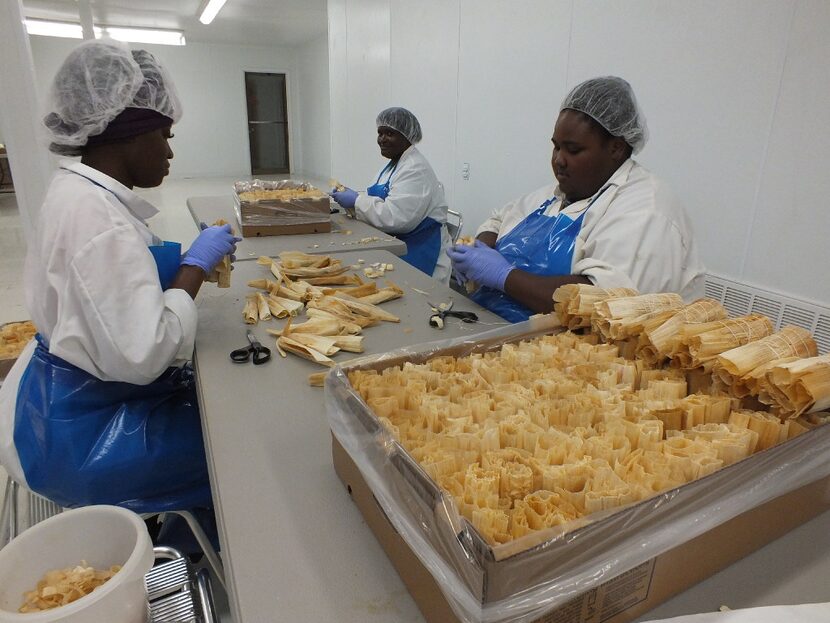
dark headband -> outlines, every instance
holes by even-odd
[[[154,110],[142,108],[126,108],[109,123],[102,133],[89,137],[86,144],[87,146],[113,142],[147,133],[157,129],[171,126],[174,123],[172,119]]]

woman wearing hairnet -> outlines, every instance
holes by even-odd
[[[532,314],[552,311],[552,292],[567,283],[591,283],[604,288],[629,287],[644,293],[669,291],[680,293],[687,301],[702,296],[704,268],[699,261],[688,216],[664,183],[631,158],[647,141],[646,123],[629,84],[619,77],[602,77],[589,80],[575,87],[563,101],[553,133],[552,170],[558,184],[549,184],[498,209],[478,228],[475,246],[456,246],[448,252],[453,261],[453,270],[460,281],[471,280],[481,285],[471,298],[513,323],[526,319]]]
[[[331,195],[339,205],[354,213],[356,217],[405,242],[408,252],[401,258],[423,272],[446,283],[450,275],[450,261],[446,254],[451,242],[447,227],[447,207],[442,186],[426,159],[414,145],[422,139],[421,127],[415,115],[403,108],[387,108],[377,116],[377,141],[382,156],[390,162],[381,170],[374,184],[363,194],[348,188],[340,191],[333,190]]]
[[[13,478],[64,507],[112,503],[140,512],[212,507],[196,394],[190,369],[184,365],[192,356],[197,323],[196,294],[207,275],[224,255],[233,253],[236,241],[228,226],[204,228],[183,258],[175,244],[164,245],[145,222],[158,211],[133,191],[134,187],[157,187],[169,171],[171,127],[181,116],[181,106],[170,78],[152,54],[114,42],[92,41],[75,48],[58,71],[51,92],[50,112],[44,119],[56,153],[81,156],[80,162],[63,161],[51,181],[26,258],[24,282],[26,305],[40,334],[24,351],[0,389],[0,459]]]

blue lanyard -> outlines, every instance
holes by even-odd
[[[376,181],[376,185],[380,184],[380,179],[387,170],[389,170],[389,176],[387,179],[386,183],[389,183],[391,181],[391,177],[396,169],[399,160],[394,161],[390,161],[379,174],[379,175]]]
[[[612,184],[607,184],[593,197],[583,212],[587,211],[600,197]],[[536,211],[537,213],[542,214],[546,208],[558,200],[555,196],[544,201]],[[564,209],[568,206],[564,206],[559,210]]]

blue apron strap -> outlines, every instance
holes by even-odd
[[[442,236],[442,224],[431,217],[426,217],[415,229],[405,234],[397,234],[396,237],[407,244],[407,253],[400,258],[428,275],[432,275],[440,255]]]
[[[189,369],[170,368],[154,382],[142,386],[119,382],[105,382],[48,352],[43,340],[38,336],[38,344],[20,382],[16,407],[13,439],[29,488],[63,506],[71,507],[95,504],[112,504],[125,507],[139,513],[212,506],[194,379]]]

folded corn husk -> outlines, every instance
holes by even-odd
[[[342,349],[335,344],[336,340],[330,336],[315,335],[308,333],[291,332],[291,339],[309,347],[322,354],[328,356],[334,355]]]
[[[290,333],[305,333],[324,336],[339,335],[342,329],[343,323],[335,318],[332,317],[328,318],[312,318],[306,322],[294,325],[290,329]],[[285,327],[282,329],[267,329],[268,333],[276,336],[289,335]]]
[[[305,268],[303,267],[320,268],[330,265],[332,257],[324,255],[313,255],[298,251],[282,251],[278,256],[282,265],[286,268]]]
[[[325,355],[289,337],[282,336],[277,339],[277,345],[284,350],[311,361],[329,367],[333,367],[335,362]]]
[[[685,324],[680,329],[671,354],[672,365],[687,369],[698,367],[713,360],[721,353],[772,334],[773,328],[772,322],[765,316],[754,314],[736,318],[700,324]]]
[[[591,326],[593,331],[607,341],[629,338],[629,325],[638,323],[643,316],[656,312],[682,308],[683,300],[678,294],[670,293],[659,293],[627,297],[615,298],[607,298],[595,304],[591,320]]]
[[[362,330],[361,325],[332,313],[326,310],[318,309],[312,307],[306,309],[306,315],[312,320],[320,319],[325,320],[333,320],[338,323],[340,335],[354,335],[359,334]]]
[[[637,356],[649,365],[654,366],[669,358],[673,344],[681,327],[687,324],[697,324],[726,319],[728,315],[726,310],[720,303],[712,299],[699,299],[675,312],[669,319],[657,326],[645,327],[638,340]]]
[[[251,294],[246,296],[246,300],[243,311],[243,317],[246,324],[257,324],[259,317],[257,294]]]
[[[348,286],[353,285],[357,286],[363,283],[357,275],[337,274],[336,275],[316,276],[311,276],[305,277],[305,280],[312,285],[341,285]],[[347,266],[344,270],[348,270]]]
[[[345,300],[337,297],[329,296],[324,296],[311,300],[307,305],[307,310],[316,309],[325,311],[345,321],[364,327],[371,326],[378,323],[379,319],[356,313],[347,305]]]
[[[799,359],[775,365],[768,371],[759,391],[759,399],[766,404],[777,406],[786,417],[795,417],[804,413],[812,413],[830,408],[830,354],[803,359]]]
[[[211,282],[216,282],[219,288],[226,288],[230,287],[231,273],[231,264],[230,255],[224,255],[221,260],[206,277],[204,281]],[[220,226],[228,223],[223,219],[219,219],[212,224],[215,226]],[[230,233],[235,234],[233,228]]]
[[[594,304],[613,297],[630,297],[639,294],[636,290],[628,288],[618,288],[604,289],[596,286],[585,284],[568,284],[558,288],[553,294],[554,310],[562,325],[572,330],[591,326],[591,316],[594,310]]]
[[[359,298],[378,292],[377,282],[372,281],[355,287],[349,287],[343,291],[354,298]],[[333,295],[342,290],[340,290],[333,288],[323,288],[322,291],[325,295]]]
[[[313,373],[308,376],[308,381],[310,386],[315,387],[323,387],[324,385],[325,378],[329,371],[325,371],[323,372]]]
[[[261,293],[256,293],[259,320],[267,320],[271,319],[272,315],[267,298]]]
[[[749,374],[758,367],[763,367],[770,362],[790,357],[812,357],[818,355],[817,345],[808,330],[794,326],[786,326],[776,333],[725,352],[716,357],[713,372],[736,397],[743,397],[749,395],[754,380]]]
[[[301,302],[272,294],[268,298],[268,304],[273,306],[278,309],[282,309],[286,311],[288,315],[295,316],[303,309],[304,304]],[[285,316],[283,315],[275,314],[279,318]]]
[[[334,342],[342,351],[359,353],[364,352],[363,341],[364,337],[360,335],[339,335],[334,337]]]
[[[311,278],[330,277],[340,275],[350,269],[350,265],[344,265],[338,260],[332,260],[327,266],[315,267],[311,266],[305,267],[288,268],[282,265],[282,272],[287,276],[294,278],[300,277],[307,279]]]
[[[360,302],[371,304],[378,304],[395,299],[400,298],[404,295],[404,291],[394,283],[390,281],[387,281],[387,286],[378,290],[373,293],[357,297],[354,293],[348,291],[344,293],[354,298],[359,298]]]
[[[339,300],[343,301],[346,306],[355,313],[373,319],[377,319],[389,322],[400,322],[400,318],[370,303],[363,302],[353,298],[346,294],[339,292],[334,296]]]

